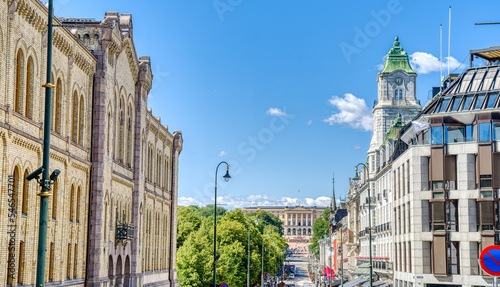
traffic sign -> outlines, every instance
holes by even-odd
[[[500,246],[494,245],[486,247],[481,253],[480,258],[480,264],[483,270],[490,275],[495,276],[500,276]]]
[[[224,283],[219,287],[228,287],[228,284]]]

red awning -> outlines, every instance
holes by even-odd
[[[327,279],[333,279],[331,280],[335,279],[335,271],[332,269],[328,267],[324,267],[323,270],[323,274],[326,274],[327,275]]]

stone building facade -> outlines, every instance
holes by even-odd
[[[107,12],[103,21],[61,18],[55,19],[55,24],[77,24],[83,28],[54,28],[52,80],[55,85],[52,98],[51,142],[50,167],[61,171],[49,200],[49,214],[46,271],[48,285],[79,286],[178,286],[175,268],[178,158],[182,148],[182,136],[180,132],[171,133],[165,125],[147,109],[147,100],[153,77],[149,57],[137,57],[133,40],[131,15]],[[0,148],[4,158],[0,163],[2,188],[1,196],[0,243],[0,286],[32,285],[35,281],[38,238],[39,198],[39,185],[23,178],[42,165],[44,96],[47,44],[47,8],[38,0],[8,1],[0,3],[0,102]],[[6,204],[15,199],[14,207]]]
[[[313,234],[313,226],[316,219],[322,216],[323,212],[328,207],[315,207],[297,206],[293,207],[283,206],[259,206],[257,207],[249,207],[243,208],[243,211],[248,212],[254,212],[257,210],[264,210],[278,217],[282,221],[284,229],[284,238],[291,240],[300,240],[309,242]]]
[[[487,63],[479,67],[471,67],[441,88],[441,92],[428,102],[421,112],[405,125],[402,119],[398,119],[387,132],[384,143],[378,150],[386,149],[381,160],[369,161],[366,168],[360,171],[360,181],[351,181],[348,196],[348,229],[354,231],[354,242],[346,246],[349,259],[349,278],[367,277],[368,243],[367,215],[365,210],[371,208],[374,280],[380,280],[398,287],[425,286],[487,286],[492,284],[492,279],[481,271],[478,263],[479,255],[485,247],[500,243],[498,196],[500,189],[500,150],[498,146],[500,139],[500,71],[498,47],[472,51],[469,58],[480,57]],[[380,246],[380,234],[386,234],[390,240],[387,247]],[[371,188],[372,206],[366,206],[367,188]],[[380,214],[389,228],[380,228]]]

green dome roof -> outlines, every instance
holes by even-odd
[[[408,73],[416,73],[411,67],[408,56],[406,52],[400,45],[398,36],[396,36],[393,46],[387,55],[385,60],[384,67],[381,73],[390,73],[396,70],[402,70]]]

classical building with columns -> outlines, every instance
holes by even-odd
[[[257,207],[249,207],[243,208],[243,211],[248,212],[254,212],[258,210],[264,210],[278,217],[282,221],[284,229],[284,238],[294,240],[310,241],[313,233],[313,226],[316,219],[322,216],[324,210],[329,207],[319,207],[315,206],[311,207],[303,206],[259,206]]]
[[[56,25],[78,25],[70,30],[60,26],[54,29],[52,69],[53,75],[51,135],[50,170],[59,169],[61,173],[52,189],[49,205],[45,277],[49,285],[70,286],[178,286],[176,271],[177,176],[179,155],[182,149],[182,134],[177,131],[172,132],[147,107],[148,95],[153,83],[150,57],[138,57],[134,46],[132,15],[107,12],[101,22],[91,19],[53,18]],[[47,8],[38,0],[7,0],[0,3],[0,101],[0,150],[4,158],[0,163],[1,176],[0,237],[5,239],[0,242],[0,286],[25,286],[34,284],[37,264],[39,197],[40,186],[23,178],[42,165],[44,98],[47,44]]]

